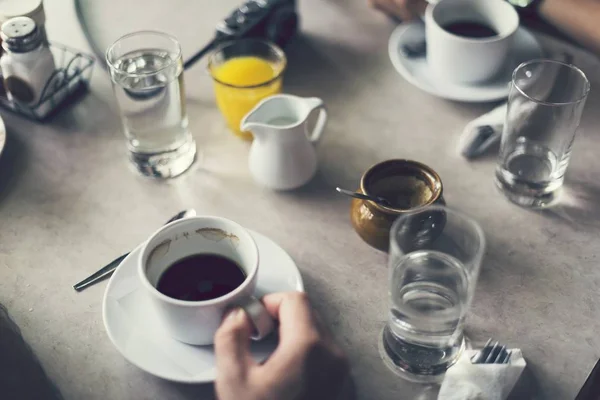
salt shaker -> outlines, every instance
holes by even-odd
[[[23,16],[29,17],[35,21],[46,42],[46,32],[45,27],[46,17],[43,4],[43,0],[0,0],[0,25],[12,18]]]
[[[9,99],[17,103],[29,105],[36,105],[40,100],[41,96],[46,93],[45,89],[55,70],[54,58],[41,32],[33,19],[26,17],[15,17],[2,24],[0,31],[4,52],[0,60],[0,67]]]

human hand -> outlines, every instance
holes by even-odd
[[[423,14],[427,6],[427,2],[424,0],[368,0],[371,6],[387,14],[390,16],[398,18],[403,21],[411,21],[420,18]]]
[[[343,352],[334,342],[330,335],[318,322],[305,294],[297,292],[267,294],[262,300],[269,313],[279,321],[279,345],[273,354],[262,364],[255,363],[249,351],[250,337],[253,326],[243,310],[237,308],[227,315],[215,336],[215,347],[217,371],[216,388],[218,400],[291,400],[326,399],[331,400],[344,399],[344,393],[349,377],[349,367]]]

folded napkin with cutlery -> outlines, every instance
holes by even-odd
[[[483,154],[487,151],[496,143],[500,141],[506,120],[511,122],[509,124],[511,129],[517,131],[521,129],[524,124],[528,124],[531,118],[535,113],[537,107],[535,103],[531,102],[527,102],[522,99],[515,99],[509,110],[507,103],[503,103],[487,113],[475,119],[467,124],[464,129],[459,142],[459,150],[462,155],[468,159],[473,159]]]
[[[459,144],[459,151],[466,159],[473,159],[485,153],[496,143],[500,141],[504,126],[507,120],[511,130],[518,131],[526,124],[530,123],[530,119],[535,116],[537,105],[535,101],[531,101],[527,96],[511,96],[510,111],[506,103],[501,104],[489,112],[475,119],[466,125],[461,136]],[[547,86],[538,88],[535,94],[538,101],[545,101],[552,97],[554,91],[565,91],[564,84],[569,81],[558,73],[563,70],[549,71],[541,69],[533,73],[538,73],[538,78],[547,82]],[[555,60],[570,64],[574,58],[569,54],[561,53],[551,56]],[[556,85],[555,81],[565,81],[563,85]],[[522,85],[521,89],[527,89],[526,83]],[[530,81],[535,82],[536,78]]]
[[[466,158],[471,159],[481,155],[487,151],[490,147],[500,140],[507,111],[507,104],[503,103],[489,112],[473,120],[466,125],[461,136],[459,144],[459,151]]]
[[[520,349],[512,349],[509,364],[472,364],[471,359],[479,352],[475,350],[466,350],[457,363],[447,371],[439,392],[438,400],[503,400],[507,398],[513,389],[526,365]]]

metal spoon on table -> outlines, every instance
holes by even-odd
[[[114,271],[120,264],[130,253],[126,253],[115,259],[105,266],[93,274],[73,286],[74,289],[79,292],[111,276]],[[189,209],[180,212],[167,221],[165,225],[171,222],[184,218],[191,217],[196,215],[196,211],[193,209]]]
[[[338,192],[347,196],[364,200],[371,201],[386,207],[393,207],[391,203],[387,200],[381,197],[377,196],[371,196],[356,192],[340,188],[341,187],[335,187]]]

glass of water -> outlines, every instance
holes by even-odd
[[[129,34],[119,39],[107,49],[106,58],[109,67],[114,90],[120,109],[131,160],[136,169],[146,176],[165,178],[177,176],[187,170],[195,159],[196,145],[189,130],[185,104],[182,56],[180,45],[174,37],[163,33],[151,31],[142,31]]]
[[[571,149],[590,87],[589,81],[581,70],[573,65],[551,60],[534,60],[522,64],[514,71],[509,97],[507,113],[496,172],[496,183],[503,193],[514,203],[528,207],[542,207],[550,205],[557,200],[571,153]]]
[[[463,328],[466,315],[472,301],[485,247],[484,233],[478,223],[465,215],[442,206],[428,206],[406,214],[395,221],[390,232],[389,267],[389,315],[379,343],[380,352],[386,365],[403,378],[417,382],[430,383],[440,380],[448,368],[456,362],[464,348]]]

